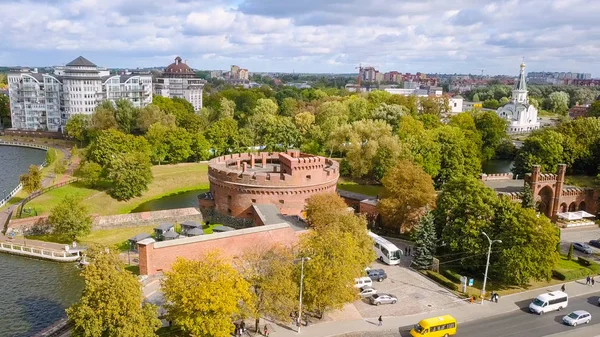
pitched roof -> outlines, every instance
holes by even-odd
[[[129,239],[129,241],[132,241],[136,243],[147,238],[151,238],[151,235],[146,233],[141,233]]]
[[[204,233],[203,229],[199,228],[194,228],[184,233],[187,235],[192,236],[203,235]]]
[[[213,232],[224,232],[233,231],[236,229],[228,226],[225,226],[221,225],[213,228]]]
[[[170,231],[166,233],[165,232],[164,237],[166,239],[175,239],[179,237],[179,234],[173,231]]]
[[[521,69],[518,80],[517,81],[515,84],[515,90],[523,90],[523,91],[527,90],[526,84],[525,73],[525,63],[522,63],[520,67],[521,67]]]
[[[199,223],[195,221],[189,220],[188,220],[181,223],[182,226],[191,227],[202,227],[202,224]]]
[[[65,65],[68,66],[78,66],[93,67],[97,67],[95,64],[85,58],[81,56],[80,56],[75,59],[67,64]]]
[[[170,223],[160,223],[159,226],[155,227],[155,229],[157,229],[165,231],[170,229],[174,227],[174,224]]]

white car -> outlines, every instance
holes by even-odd
[[[362,288],[366,286],[372,287],[372,280],[368,277],[359,277],[361,278],[356,278],[355,281],[354,287],[357,288]]]
[[[591,315],[589,312],[582,310],[577,310],[563,317],[563,322],[568,325],[572,326],[576,326],[579,324],[584,324],[582,323],[588,324],[591,320]]]
[[[366,286],[362,288],[361,287],[359,295],[362,297],[369,297],[372,295],[377,293],[377,290],[371,287]]]

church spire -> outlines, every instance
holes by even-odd
[[[525,76],[525,69],[526,63],[525,65],[524,57],[523,60],[520,66],[520,74],[515,86],[515,90],[525,91],[527,90]]]

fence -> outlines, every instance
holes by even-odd
[[[22,214],[23,209],[26,203],[39,196],[47,192],[55,189],[72,183],[78,181],[77,177],[71,179],[61,183],[57,184],[51,186],[38,191],[34,192],[28,196],[20,203],[19,208],[17,213],[17,217],[20,218]]]
[[[46,146],[37,144],[20,142],[16,141],[6,141],[0,140],[0,145],[13,146],[25,147],[34,148],[45,150],[47,151],[49,148]]]
[[[15,189],[5,196],[4,196],[2,200],[0,200],[0,207],[4,206],[7,202],[21,190],[23,186],[22,183],[19,183],[19,184]]]

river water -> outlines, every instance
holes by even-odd
[[[33,164],[39,165],[43,163],[45,159],[45,151],[43,150],[22,147],[6,146],[0,145],[0,199],[4,197],[4,195],[10,193],[19,183],[19,176],[22,174],[27,172],[29,166]]]
[[[42,330],[66,315],[64,309],[75,302],[79,297],[83,288],[83,280],[78,276],[79,272],[74,263],[63,264],[0,253],[0,337],[21,337],[30,336]],[[26,173],[30,164],[40,165],[45,160],[45,151],[21,147],[0,146],[0,196],[11,191],[19,184],[19,175]]]

